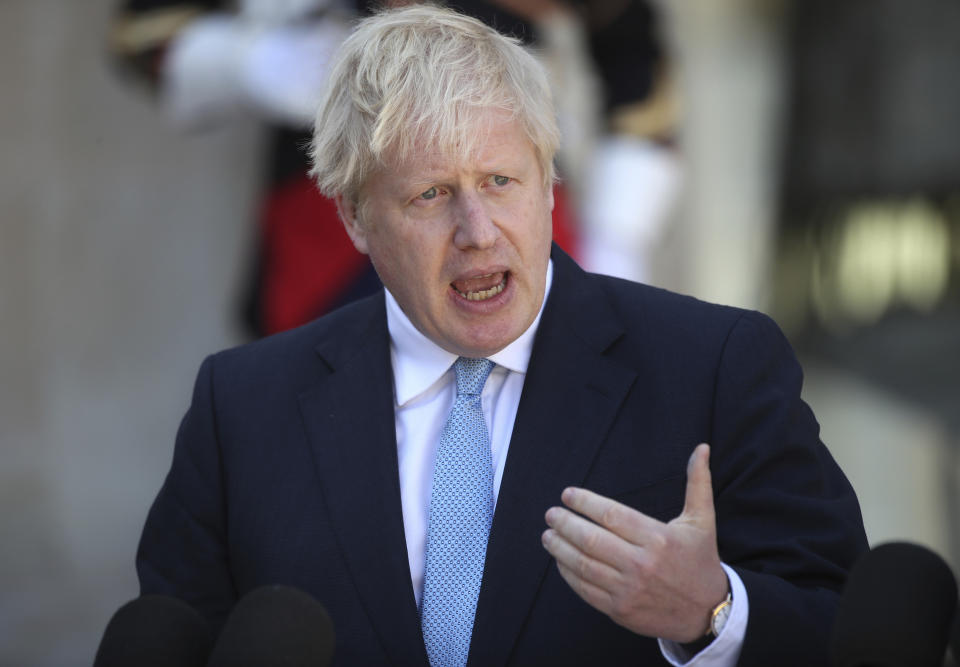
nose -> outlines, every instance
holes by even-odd
[[[454,235],[454,243],[457,248],[462,250],[471,249],[487,249],[494,245],[500,233],[499,229],[480,194],[472,191],[458,193],[456,208],[456,227]]]

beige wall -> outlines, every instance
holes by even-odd
[[[140,526],[171,457],[173,435],[188,400],[193,375],[204,354],[237,341],[231,315],[252,229],[249,211],[256,192],[255,133],[248,125],[187,138],[167,126],[145,92],[120,80],[108,64],[104,33],[111,2],[104,0],[2,0],[0,8],[0,436],[0,665],[88,665],[111,611],[137,594],[133,559]]]

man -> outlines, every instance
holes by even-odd
[[[588,275],[550,242],[552,163],[558,137],[544,74],[518,44],[474,20],[438,8],[419,6],[382,13],[362,22],[343,47],[315,127],[313,172],[323,193],[334,198],[353,245],[369,256],[387,290],[301,328],[206,359],[178,437],[172,469],[148,517],[137,562],[143,592],[181,596],[219,625],[239,596],[260,585],[279,583],[304,589],[328,607],[336,627],[338,664],[481,665],[645,664],[750,665],[826,664],[826,642],[846,570],[867,545],[854,493],[818,438],[818,425],[799,397],[801,374],[787,343],[770,319],[619,280]]]

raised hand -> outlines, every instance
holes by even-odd
[[[661,522],[622,504],[582,488],[570,487],[562,491],[561,500],[566,507],[551,507],[546,513],[548,528],[542,535],[542,544],[556,560],[560,573],[573,590],[588,603],[609,616],[617,623],[639,634],[680,642],[694,641],[707,633],[711,610],[727,596],[729,585],[718,555],[708,444],[700,444],[689,459],[684,509],[680,515],[668,523]]]

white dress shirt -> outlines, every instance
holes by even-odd
[[[386,312],[391,345],[400,485],[405,535],[413,588],[418,607],[422,599],[429,511],[434,463],[443,427],[455,400],[455,376],[453,365],[458,356],[442,349],[416,329],[390,292],[386,289]],[[492,461],[494,468],[493,495],[496,502],[534,338],[543,310],[543,305],[529,328],[508,346],[488,358],[496,364],[485,384],[481,396],[484,416],[491,439]],[[725,566],[734,598],[731,615],[722,633],[709,647],[690,659],[679,646],[671,642],[660,641],[661,651],[672,664],[696,667],[723,667],[735,665],[746,629],[747,599],[743,584],[733,570]],[[543,304],[552,286],[553,263],[548,264]]]

